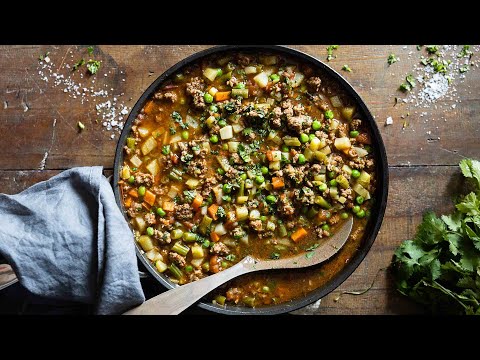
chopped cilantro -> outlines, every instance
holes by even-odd
[[[461,67],[460,66],[459,71],[460,73],[464,73],[468,71],[468,65],[465,65]]]
[[[82,131],[85,129],[85,125],[81,122],[79,121],[77,124],[77,125],[81,132]]]
[[[185,199],[189,202],[193,202],[193,201],[197,194],[195,190],[184,190],[183,193],[185,197]]]
[[[81,59],[76,63],[73,65],[72,70],[73,71],[77,70],[79,67],[85,64],[85,60],[83,58]]]
[[[236,260],[236,256],[234,254],[230,254],[228,255],[224,258],[228,261],[232,261],[232,262]]]
[[[416,45],[417,52],[418,51],[420,51],[423,46],[424,45]]]
[[[169,130],[171,135],[177,134],[176,133],[176,129],[174,127],[170,127]]]
[[[306,253],[305,256],[308,260],[309,259],[313,257],[314,253],[313,251],[310,251]]]
[[[352,70],[349,66],[345,64],[344,66],[343,64],[342,70],[349,72],[352,72]]]
[[[410,74],[406,76],[406,82],[401,84],[399,88],[399,90],[403,91],[404,92],[410,91],[414,86],[415,88],[415,80],[413,76],[413,75]]]
[[[89,46],[87,49],[88,54],[91,55],[93,54],[94,48],[93,46]]]
[[[426,49],[429,54],[437,54],[437,53],[439,49],[438,45],[428,45],[427,44]]]
[[[40,61],[42,61],[47,57],[49,56],[50,52],[46,52],[44,55],[40,55],[39,58]]]
[[[457,55],[458,58],[466,57],[470,57],[474,54],[473,53],[470,49],[470,45],[464,45],[460,53],[458,54]]]
[[[162,154],[166,155],[170,154],[170,145],[164,145],[162,148]]]
[[[184,130],[189,128],[188,124],[184,123],[183,120],[182,116],[176,111],[172,112],[171,116],[174,121],[179,124],[182,129],[184,129]]]
[[[416,84],[413,75],[409,74],[408,76],[407,74],[406,80],[410,85],[412,88],[415,87]]]
[[[387,61],[389,65],[391,65],[397,62],[398,60],[399,62],[399,58],[395,56],[396,55],[392,53],[392,54],[389,55]]]
[[[180,160],[184,163],[189,163],[193,158],[193,154],[188,153],[183,155],[180,158]]]
[[[100,67],[101,63],[100,61],[96,60],[90,59],[87,64],[87,68],[89,72],[93,75],[97,73]]]
[[[280,258],[280,254],[275,252],[270,254],[270,259],[274,260],[278,260]]]
[[[217,210],[216,216],[220,219],[226,218],[226,213],[225,209],[221,206],[219,206]]]
[[[331,45],[326,48],[327,50],[327,61],[329,61],[337,57],[335,56],[337,55],[333,55],[333,50],[334,50],[338,49],[338,45]]]
[[[318,243],[316,243],[310,246],[311,247],[306,248],[306,251],[312,251],[316,249],[318,247],[319,247],[320,244]]]

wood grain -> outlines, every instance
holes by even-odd
[[[313,312],[321,314],[397,314],[418,312],[422,310],[395,292],[387,271],[378,271],[389,265],[394,249],[404,240],[412,237],[424,211],[429,208],[443,213],[452,209],[451,198],[462,184],[457,164],[462,157],[480,157],[479,135],[480,93],[480,71],[472,69],[463,83],[457,85],[457,99],[461,99],[453,110],[454,100],[445,99],[438,107],[418,108],[401,103],[394,107],[394,98],[404,96],[396,90],[419,58],[414,46],[342,46],[336,52],[337,58],[328,63],[351,83],[366,102],[375,117],[387,149],[391,180],[387,211],[379,236],[366,258],[352,275],[334,292],[323,299],[320,308]],[[51,60],[58,66],[62,61],[71,64],[86,56],[86,46],[0,46],[0,95],[0,131],[2,135],[2,156],[0,160],[0,192],[11,194],[16,193],[65,169],[77,166],[103,165],[107,175],[111,174],[117,137],[113,141],[98,121],[93,100],[82,104],[80,100],[71,98],[60,88],[41,80],[38,71],[38,56],[49,51]],[[209,46],[101,46],[95,47],[94,57],[102,61],[102,66],[95,80],[96,88],[112,89],[130,108],[155,78],[178,61]],[[294,45],[293,47],[325,61],[326,45]],[[345,294],[335,301],[341,291],[366,289],[375,278],[374,285],[366,294],[356,296]],[[389,67],[386,60],[391,52],[400,57],[400,61]],[[401,116],[408,114],[410,126],[403,131]],[[385,128],[384,123],[388,116],[393,116],[394,124]],[[83,132],[78,132],[77,121],[81,121],[87,126]],[[354,70],[349,74],[340,70],[345,63]],[[92,85],[93,78],[83,78],[83,85]],[[43,171],[39,170],[47,152]]]

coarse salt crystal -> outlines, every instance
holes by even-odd
[[[388,125],[392,125],[393,123],[393,118],[391,117],[387,117],[385,125],[388,126]]]

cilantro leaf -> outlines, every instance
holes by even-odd
[[[78,61],[78,62],[73,65],[72,70],[72,71],[76,71],[79,67],[85,64],[85,60],[83,58]]]
[[[89,46],[88,48],[87,46],[87,51],[89,55],[92,55],[94,50],[94,47],[93,46]]]
[[[97,73],[100,67],[101,63],[100,61],[96,60],[94,60],[90,59],[87,64],[87,68],[89,72],[93,75]]]
[[[387,59],[388,64],[391,65],[399,61],[399,58],[395,56],[396,55],[392,53],[392,54],[389,55]]]
[[[342,70],[343,70],[347,72],[352,72],[352,70],[346,63],[344,66],[343,64]]]
[[[462,173],[465,177],[470,178],[474,178],[477,182],[477,190],[480,190],[480,162],[476,160],[468,159],[465,159],[461,160],[459,165],[462,171]]]
[[[337,55],[333,55],[333,50],[334,50],[338,49],[338,45],[331,45],[326,48],[327,50],[327,61],[329,61],[337,57],[335,56]]]

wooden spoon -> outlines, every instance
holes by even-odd
[[[193,282],[188,284],[176,287],[152,298],[140,305],[124,313],[124,315],[174,315],[178,314],[199,300],[211,291],[228,281],[236,277],[252,272],[264,270],[302,268],[316,265],[327,260],[338,252],[343,246],[349,237],[353,223],[352,217],[349,217],[342,225],[337,228],[333,236],[329,237],[314,250],[292,257],[276,260],[259,260],[247,255],[242,261],[231,267],[218,273]]]

